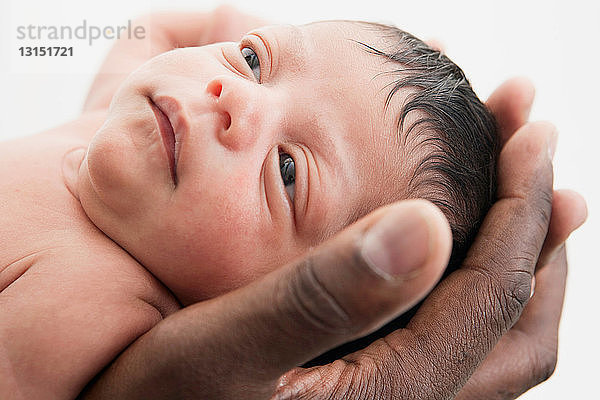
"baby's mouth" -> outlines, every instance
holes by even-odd
[[[175,185],[177,184],[176,164],[175,153],[176,138],[172,124],[168,117],[158,105],[150,98],[148,99],[157,121],[160,134],[163,144],[165,148],[169,164],[169,166],[172,178]]]

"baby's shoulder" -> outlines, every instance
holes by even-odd
[[[10,264],[2,273],[13,270],[13,279],[0,293],[0,343],[10,344],[7,353],[0,348],[0,371],[15,371],[15,376],[0,378],[0,398],[4,398],[14,387],[18,387],[26,398],[40,398],[51,393],[58,398],[74,398],[90,380],[130,344],[164,318],[178,309],[177,304],[164,287],[129,256],[99,242],[76,245],[57,244],[25,256]]]
[[[175,311],[179,306],[167,289],[147,270],[126,252],[99,231],[92,233],[73,230],[73,232],[62,232],[53,239],[49,237],[36,241],[37,248],[28,248],[22,255],[7,263],[0,264],[0,304],[5,293],[15,291],[23,293],[36,291],[38,297],[44,296],[75,303],[83,307],[91,305],[98,306],[103,300],[109,305],[134,300],[154,305],[160,315],[167,315]],[[15,297],[13,292],[10,297]]]

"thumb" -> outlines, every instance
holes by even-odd
[[[218,319],[209,322],[212,327],[224,323],[230,325],[226,339],[221,335],[212,335],[216,340],[229,341],[218,346],[222,351],[235,353],[227,356],[236,360],[236,365],[246,376],[231,377],[231,381],[256,385],[257,381],[266,382],[334,347],[374,331],[421,300],[437,283],[448,261],[451,249],[451,232],[446,219],[438,208],[425,200],[410,200],[396,203],[377,210],[346,229],[311,252],[305,257],[269,274],[259,281],[220,298]],[[225,323],[223,315],[231,319]]]

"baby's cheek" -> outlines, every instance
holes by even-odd
[[[171,221],[180,221],[180,225],[174,225],[163,234],[170,239],[162,243],[167,247],[171,266],[173,260],[177,260],[177,271],[167,271],[171,282],[170,288],[178,287],[180,292],[185,293],[185,297],[197,301],[213,297],[247,284],[260,275],[259,269],[264,268],[272,254],[273,237],[270,226],[264,216],[252,207],[249,200],[242,197],[235,199],[214,191],[210,199],[204,198],[204,207],[198,207],[195,213],[184,220],[175,217]]]

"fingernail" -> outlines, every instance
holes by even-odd
[[[362,241],[361,255],[372,270],[386,280],[402,278],[408,279],[417,275],[427,258],[429,250],[429,235],[427,222],[420,213],[409,209],[386,216],[367,231]]]

